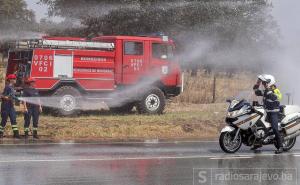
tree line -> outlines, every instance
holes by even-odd
[[[270,58],[265,54],[277,46],[278,30],[276,23],[271,14],[272,5],[266,0],[183,0],[179,1],[161,0],[48,0],[40,0],[40,3],[47,5],[49,16],[59,16],[65,20],[61,23],[56,23],[51,21],[46,18],[41,20],[38,27],[39,31],[47,33],[51,35],[68,36],[79,36],[91,38],[100,35],[146,35],[161,32],[168,35],[176,41],[177,45],[177,52],[184,67],[188,69],[193,69],[204,68],[208,71],[215,70],[223,70],[228,71],[241,70],[252,70],[257,71]],[[12,0],[21,2],[23,0]]]
[[[2,58],[6,56],[9,48],[8,47],[8,42],[14,40],[22,38],[25,33],[26,32],[33,31],[36,26],[36,24],[35,15],[33,11],[28,9],[26,4],[24,0],[0,0],[0,54],[2,54]]]

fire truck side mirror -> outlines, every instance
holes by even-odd
[[[162,54],[161,59],[166,60],[168,58],[167,55],[163,55]]]

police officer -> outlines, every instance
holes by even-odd
[[[24,107],[24,128],[25,138],[28,138],[29,132],[29,128],[31,119],[32,117],[33,127],[33,138],[37,139],[39,138],[37,133],[38,129],[39,115],[42,111],[42,108],[41,103],[39,98],[39,94],[38,90],[34,87],[35,85],[35,79],[31,78],[29,78],[25,80],[25,86],[23,92],[24,99],[23,103]],[[29,98],[33,101],[26,101],[26,97]]]
[[[19,132],[16,120],[16,112],[14,106],[14,100],[16,100],[17,99],[15,93],[14,85],[16,84],[16,76],[15,74],[11,74],[7,76],[7,79],[5,87],[1,97],[2,101],[1,106],[1,115],[2,121],[1,119],[0,133],[0,137],[3,138],[3,135],[4,129],[6,125],[8,117],[10,118],[10,121],[12,126],[13,134],[14,138],[20,138],[19,133]]]
[[[278,125],[279,119],[278,121],[278,116],[280,109],[280,100],[282,99],[282,95],[280,91],[276,86],[275,83],[276,83],[275,78],[271,75],[263,74],[265,75],[260,75],[258,76],[258,80],[254,87],[253,88],[257,96],[263,96],[263,100],[264,104],[267,114],[267,118],[270,122],[277,141],[276,146],[277,150],[274,152],[277,154],[282,153],[283,149],[282,138],[278,129]],[[265,90],[263,91],[259,90],[259,86],[262,84],[263,85]],[[255,146],[251,149],[255,149],[259,147]]]

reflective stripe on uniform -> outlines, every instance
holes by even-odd
[[[4,130],[4,129],[1,125],[0,127],[0,132],[3,132]]]
[[[266,112],[279,112],[280,110],[279,109],[269,110],[266,109]]]
[[[273,103],[275,102],[279,102],[280,101],[276,100],[275,101],[270,99],[266,99],[265,101]]]
[[[23,130],[28,132],[29,130],[29,128],[23,128],[25,129]]]
[[[12,129],[13,131],[17,131],[18,130],[18,126],[14,125],[13,124]]]
[[[35,127],[32,129],[35,130],[35,131],[39,129]]]

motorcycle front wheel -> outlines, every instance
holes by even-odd
[[[234,138],[236,134],[235,132],[222,132],[219,139],[219,143],[222,150],[227,153],[233,153],[237,152],[240,148],[242,144],[242,138],[240,132],[238,135],[236,140],[234,142]]]

